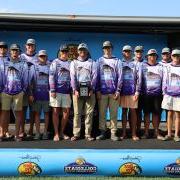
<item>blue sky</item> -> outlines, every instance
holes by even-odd
[[[180,17],[180,0],[123,0],[0,0],[0,13],[18,13],[53,14],[64,14],[87,15],[102,15],[123,16],[167,16]]]

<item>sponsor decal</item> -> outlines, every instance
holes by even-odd
[[[18,171],[20,175],[30,176],[34,176],[40,174],[41,174],[42,171],[39,165],[33,162],[25,162],[21,164],[20,164],[18,168]]]
[[[78,49],[77,51],[78,45],[79,44],[68,44],[69,51],[68,56],[70,57],[67,57],[71,60],[77,59],[78,55]]]
[[[136,176],[141,174],[142,173],[142,169],[138,164],[131,162],[126,162],[128,163],[124,163],[119,169],[119,173],[123,176]]]
[[[180,158],[178,158],[175,163],[170,164],[166,166],[165,166],[164,170],[165,172],[166,173],[170,175],[180,175]]]
[[[81,174],[92,174],[97,172],[97,167],[94,165],[90,163],[85,161],[85,159],[81,158],[77,158],[75,162],[71,163],[64,167],[64,172],[68,173]]]

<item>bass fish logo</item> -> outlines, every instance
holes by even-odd
[[[137,164],[135,163],[130,162],[123,164],[119,169],[119,173],[123,176],[133,176],[140,175],[142,172],[142,168]]]
[[[97,172],[97,167],[92,164],[85,161],[86,160],[82,158],[78,158],[74,163],[71,163],[64,167],[64,171],[67,173],[82,174],[92,174]]]
[[[167,174],[172,175],[180,175],[180,159],[177,159],[175,163],[170,164],[165,167],[164,170]]]
[[[78,55],[78,50],[77,49],[78,45],[76,44],[68,44],[69,51],[68,56],[69,59],[72,60],[77,59]]]
[[[41,174],[42,171],[40,167],[36,163],[32,162],[25,162],[21,164],[20,164],[18,168],[18,171],[20,175],[30,176],[34,176],[40,174]]]

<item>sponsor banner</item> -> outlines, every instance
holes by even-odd
[[[122,177],[131,176],[161,176],[180,177],[180,150],[122,150],[120,149],[108,150],[72,149],[0,149],[0,157],[1,161],[0,172],[0,176],[77,176],[87,176],[99,176],[97,175],[106,176],[124,176]]]

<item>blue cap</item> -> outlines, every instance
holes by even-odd
[[[60,46],[59,50],[62,51],[69,51],[69,49],[67,45],[65,44],[64,44]]]

